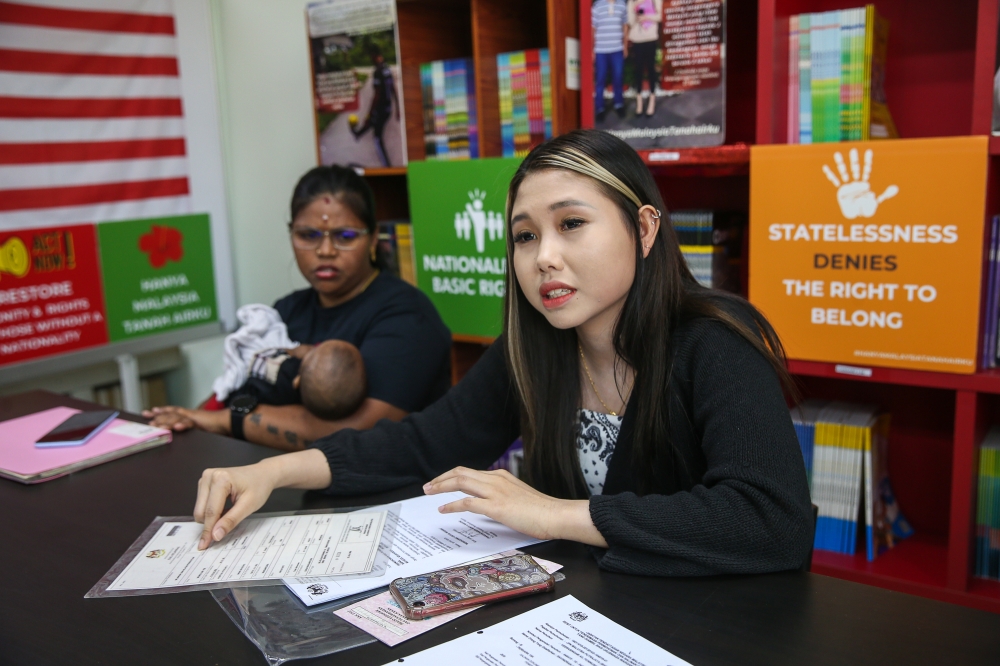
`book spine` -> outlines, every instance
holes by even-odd
[[[471,159],[480,157],[479,150],[478,113],[477,100],[475,88],[475,73],[473,60],[470,58],[466,60],[466,80],[465,85],[467,98],[468,116],[469,151]]]
[[[787,119],[786,142],[790,144],[798,143],[799,137],[798,119],[799,91],[799,16],[791,16],[789,20],[789,44],[788,71],[789,81],[787,105]]]
[[[548,139],[552,138],[552,98],[551,75],[551,66],[548,48],[539,50],[540,67],[542,88],[542,112],[544,128],[544,139]]]
[[[853,30],[853,10],[841,10],[837,12],[839,18],[838,37],[840,48],[840,72],[838,89],[839,103],[838,121],[839,125],[839,140],[844,141],[850,140],[851,124],[851,82],[852,78],[851,45],[851,37]]]
[[[812,143],[812,104],[811,75],[812,71],[811,54],[811,14],[804,14],[799,16],[799,143],[806,144]]]
[[[998,217],[994,216],[991,221],[991,227],[989,251],[987,258],[987,291],[983,330],[983,351],[981,361],[981,367],[985,368],[994,367],[995,363],[995,356],[997,308],[996,304],[997,296],[997,265]]]
[[[446,86],[444,61],[434,61],[432,65],[432,78],[434,95],[435,133],[437,147],[436,154],[439,159],[448,159],[446,101]]]
[[[424,136],[425,159],[434,159],[436,152],[436,142],[434,136],[434,104],[432,70],[432,63],[422,63],[420,67],[420,72],[422,103],[422,116]]]

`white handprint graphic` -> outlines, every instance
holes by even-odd
[[[833,154],[840,178],[826,165],[822,167],[824,174],[837,189],[837,199],[843,215],[846,219],[854,219],[858,217],[871,218],[876,212],[879,204],[899,193],[899,188],[895,185],[889,185],[881,195],[876,196],[871,189],[869,182],[872,167],[873,151],[868,148],[864,154],[863,173],[859,164],[857,148],[852,148],[849,152],[849,156],[851,172],[850,177],[840,151]]]

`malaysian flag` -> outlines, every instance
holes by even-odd
[[[20,229],[176,215],[191,212],[190,189],[172,0],[29,0],[22,2],[0,2],[0,230]]]

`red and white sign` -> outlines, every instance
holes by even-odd
[[[191,212],[191,201],[172,0],[28,0],[24,2],[0,2],[0,230],[157,217]]]

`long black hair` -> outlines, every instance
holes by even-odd
[[[353,169],[336,165],[315,167],[304,174],[299,180],[294,188],[290,204],[290,226],[301,212],[319,197],[325,195],[333,196],[353,213],[365,226],[372,237],[378,236],[374,196],[367,182]],[[377,247],[374,265],[383,269],[386,262],[380,247]]]
[[[593,178],[596,185],[617,205],[627,232],[634,241],[635,275],[614,328],[613,341],[617,356],[633,369],[635,378],[628,409],[634,410],[634,470],[641,493],[650,491],[655,468],[664,465],[675,474],[680,460],[670,442],[669,415],[673,333],[681,322],[698,317],[718,321],[745,339],[769,361],[787,389],[795,391],[784,363],[784,352],[778,336],[762,314],[742,298],[700,286],[687,267],[660,192],[650,172],[635,151],[623,141],[601,130],[577,130],[551,140],[533,149],[519,167],[510,184],[506,214],[509,222],[520,185],[530,173],[564,168]],[[558,497],[583,498],[588,496],[576,453],[577,415],[581,400],[578,342],[575,329],[558,330],[526,299],[514,272],[512,233],[507,233],[507,281],[504,320],[506,362],[521,400],[521,424],[525,453],[525,471],[528,482]],[[663,224],[645,259],[642,254],[639,208],[648,204],[662,212]],[[745,311],[754,325],[750,327],[731,312]]]

